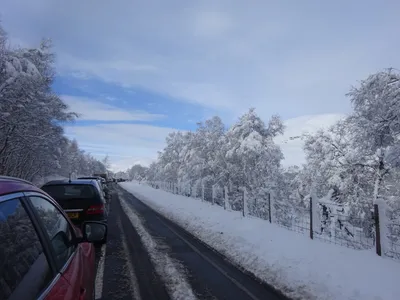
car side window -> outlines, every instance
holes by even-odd
[[[46,199],[38,196],[30,196],[29,199],[36,210],[41,221],[51,242],[52,247],[56,256],[57,265],[60,270],[63,267],[75,250],[76,246],[74,242],[74,234],[72,233],[72,229],[69,223],[56,206]]]
[[[52,280],[53,275],[41,243],[34,226],[19,198],[0,202],[0,299],[36,299]]]

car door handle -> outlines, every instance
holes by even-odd
[[[79,300],[86,300],[86,290],[85,288],[81,288],[80,291],[80,293]]]

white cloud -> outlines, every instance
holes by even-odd
[[[133,110],[129,110],[84,97],[71,96],[67,95],[62,95],[61,97],[64,101],[69,106],[70,110],[79,113],[81,120],[113,121],[150,121],[162,119],[166,115],[148,113],[144,111]]]
[[[166,136],[176,129],[140,124],[99,124],[87,126],[66,126],[66,135],[71,138],[75,138],[83,149],[89,152],[96,157],[101,158],[108,154],[112,163],[113,170],[124,170],[136,163],[147,165],[152,161],[157,158],[157,152],[164,148]]]
[[[287,116],[296,116],[313,113],[348,112],[350,103],[344,96],[350,86],[371,73],[386,67],[399,65],[400,61],[397,51],[400,41],[394,38],[400,25],[397,13],[400,9],[400,1],[391,1],[382,6],[380,2],[351,1],[327,1],[316,4],[314,0],[291,3],[256,0],[250,5],[246,2],[237,0],[207,1],[162,0],[140,1],[121,0],[117,1],[95,0],[84,1],[18,0],[2,0],[3,22],[12,37],[21,41],[36,42],[43,35],[53,38],[57,50],[59,71],[69,74],[74,71],[79,77],[92,76],[124,86],[139,86],[186,101],[193,102],[237,116],[238,112],[251,106],[255,106],[264,118],[275,112]]]
[[[322,114],[320,115],[310,115],[298,117],[286,120],[284,123],[286,127],[284,135],[277,137],[275,141],[281,148],[285,158],[283,162],[283,166],[300,165],[305,163],[305,157],[303,149],[304,142],[299,138],[302,134],[309,133],[311,134],[316,132],[320,129],[327,129],[346,116],[343,114]]]

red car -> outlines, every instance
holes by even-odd
[[[61,300],[75,300],[94,299],[95,271],[95,252],[94,247],[91,243],[102,243],[107,233],[107,225],[101,222],[92,221],[84,222],[81,230],[74,226],[60,207],[48,194],[26,181],[15,178],[0,176],[0,300],[28,300],[32,299]]]

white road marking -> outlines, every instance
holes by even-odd
[[[137,300],[141,300],[140,290],[137,278],[133,268],[133,264],[131,258],[129,254],[130,253],[127,245],[126,236],[122,226],[120,218],[118,218],[117,222],[117,226],[118,226],[121,232],[122,243],[124,252],[128,263],[127,262],[130,278],[131,286],[133,290],[133,299]]]
[[[106,244],[103,244],[101,248],[101,255],[97,270],[95,281],[95,299],[101,299],[102,297],[103,286],[104,266],[106,251]]]

